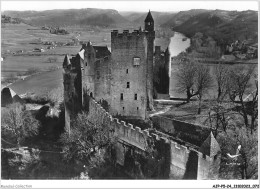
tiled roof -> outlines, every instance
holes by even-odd
[[[208,157],[212,157],[214,156],[220,151],[220,147],[214,136],[212,132],[211,132],[207,139],[204,141],[199,150],[201,152],[204,154],[210,156]]]

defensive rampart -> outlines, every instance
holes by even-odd
[[[114,131],[113,135],[117,137],[116,152],[116,162],[122,166],[124,166],[127,145],[133,147],[144,152],[149,148],[149,140],[160,141],[161,148],[167,149],[169,151],[164,154],[170,154],[163,159],[170,159],[166,166],[164,163],[164,169],[165,171],[169,169],[169,174],[163,178],[178,179],[209,179],[214,176],[210,173],[210,168],[214,163],[213,159],[217,157],[210,157],[198,151],[198,148],[188,147],[182,144],[175,141],[171,140],[171,137],[165,134],[162,136],[159,131],[158,134],[155,132],[151,133],[147,130],[142,130],[138,127],[135,127],[131,124],[127,124],[123,121],[118,120],[117,118],[113,118],[101,105],[91,98],[89,98],[88,105],[89,115],[88,117],[89,121],[95,124],[101,124],[109,127]]]

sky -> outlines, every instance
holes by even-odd
[[[34,10],[38,11],[42,10],[61,9],[73,9],[90,8],[113,9],[120,11],[128,11],[145,12],[149,10],[153,11],[172,12],[194,9],[210,9],[215,10],[215,9],[244,11],[245,10],[258,10],[258,1],[250,1],[246,0],[242,1],[184,1],[149,1],[145,0],[141,1],[102,1],[98,0],[86,1],[13,1],[1,0],[1,11],[10,10],[16,10],[20,11],[29,10]]]

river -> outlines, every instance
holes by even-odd
[[[169,43],[169,49],[172,57],[175,56],[176,56],[180,53],[186,50],[190,45],[190,39],[185,37],[183,34],[176,32],[175,33],[173,37],[171,37],[170,45]],[[187,40],[184,40],[185,39]]]

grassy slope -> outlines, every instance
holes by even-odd
[[[18,94],[22,94],[30,92],[36,93],[34,94],[38,95],[43,94],[53,89],[60,87],[64,86],[63,85],[62,79],[63,79],[62,73],[62,69],[61,69],[50,72],[46,72],[36,75],[25,78],[25,80],[20,80],[16,82],[9,86],[11,88]]]
[[[53,63],[48,63],[47,60],[49,56],[8,56],[2,63],[1,68],[2,72],[1,77],[7,77],[11,74],[15,75],[18,73],[22,72],[26,72],[28,69],[33,68],[40,69],[38,70],[45,71],[49,69],[49,68],[53,66],[57,66],[61,67],[62,65],[63,57],[59,56],[57,62]]]
[[[176,92],[175,87],[177,83],[176,78],[173,76],[177,73],[178,69],[178,66],[173,64],[172,63],[172,68],[170,86],[170,96],[176,98],[186,98],[186,94],[184,93],[180,94]],[[208,91],[203,98],[204,99],[209,99],[216,98],[217,96],[217,84],[214,77],[214,67],[218,65],[214,64],[208,64],[206,65],[210,67],[210,73],[214,80],[214,82],[212,88],[209,90]],[[255,82],[253,78],[250,79],[250,84],[252,88],[255,88]],[[256,73],[258,73],[257,65],[254,64],[256,67],[254,71]],[[230,66],[232,69],[232,66],[236,66],[234,65],[225,65],[228,67]],[[245,97],[247,95],[246,93]]]

